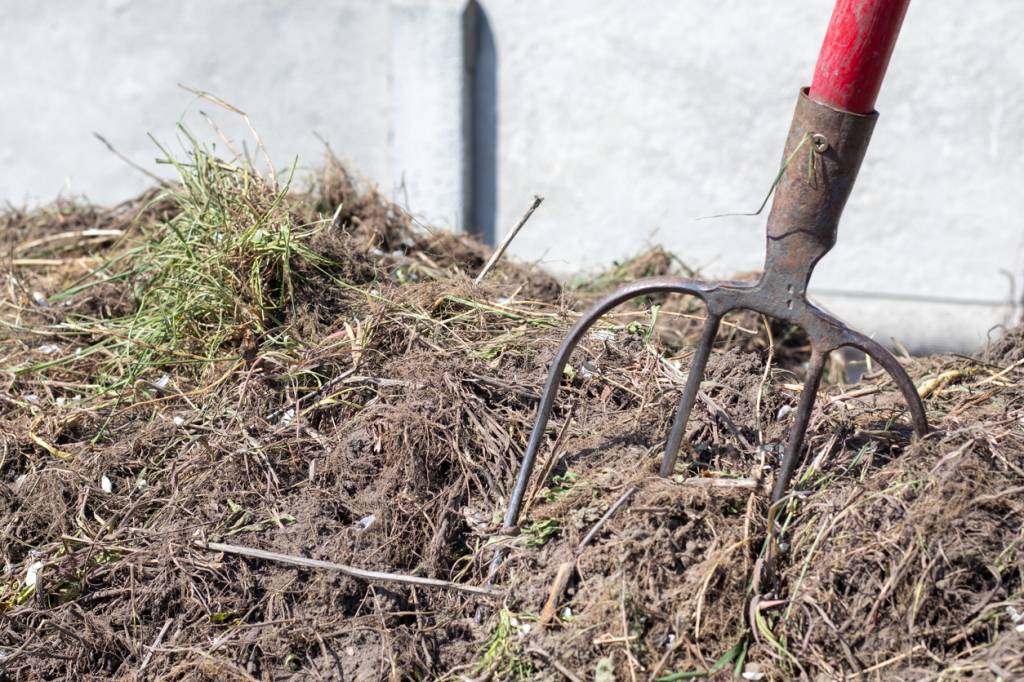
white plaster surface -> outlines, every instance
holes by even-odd
[[[147,186],[148,180],[105,151],[91,134],[101,132],[117,149],[151,169],[158,153],[146,133],[173,144],[178,119],[210,141],[216,139],[197,112],[208,112],[233,140],[247,138],[240,121],[176,88],[179,82],[215,93],[248,112],[278,167],[317,165],[323,150],[313,131],[329,140],[335,152],[414,211],[445,225],[463,225],[467,190],[462,90],[460,2],[456,0],[182,0],[172,3],[150,0],[53,1],[0,4],[0,200],[37,205],[64,191],[104,202],[123,200]],[[593,269],[658,242],[713,277],[761,267],[764,216],[696,221],[697,216],[755,209],[772,181],[798,88],[808,82],[831,9],[832,0],[782,0],[766,3],[732,0],[481,0],[496,44],[496,220],[498,237],[515,222],[535,192],[547,200],[512,246],[513,254],[564,273]],[[839,291],[1006,301],[1024,290],[1024,221],[1018,207],[1024,173],[1024,2],[917,2],[911,6],[878,106],[881,118],[833,251],[819,266],[812,287],[825,307],[888,344],[895,337],[911,348],[976,348],[990,327],[1018,312],[1006,305],[914,303],[835,295]]]
[[[49,0],[45,3],[9,2],[0,3],[0,104],[0,197],[13,202],[34,204],[52,199],[57,193],[82,194],[97,202],[121,201],[152,183],[106,151],[91,133],[101,133],[121,152],[153,171],[159,152],[147,133],[177,151],[175,124],[181,119],[202,139],[220,142],[198,112],[207,112],[240,147],[244,139],[252,151],[253,144],[240,119],[207,102],[200,102],[178,87],[179,83],[211,92],[246,111],[258,129],[277,168],[288,168],[296,158],[313,167],[323,158],[323,145],[312,133],[320,133],[338,153],[369,174],[383,176],[387,170],[387,111],[388,6],[372,2],[316,2],[312,12],[284,0],[253,2],[235,0],[159,2],[155,0]]]

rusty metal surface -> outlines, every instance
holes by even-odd
[[[553,360],[526,451],[515,482],[504,519],[505,528],[514,527],[567,362],[575,347],[594,323],[609,310],[635,297],[670,293],[695,295],[706,303],[708,314],[705,329],[692,361],[686,385],[669,437],[659,474],[671,475],[721,317],[732,310],[749,309],[796,325],[806,330],[812,349],[807,375],[771,498],[773,504],[784,496],[797,464],[825,363],[831,351],[850,345],[872,357],[892,376],[908,405],[912,425],[919,436],[928,432],[926,415],[915,386],[897,359],[884,347],[811,304],[806,298],[806,287],[816,264],[835,244],[839,218],[852,189],[878,114],[861,115],[840,111],[809,99],[805,88],[800,94],[783,155],[785,167],[778,183],[767,225],[767,250],[764,271],[756,283],[706,282],[669,277],[646,279],[622,287],[594,305],[574,324]],[[500,561],[500,554],[495,557],[494,568]]]

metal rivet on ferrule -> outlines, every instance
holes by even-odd
[[[814,148],[818,153],[823,153],[829,149],[829,143],[827,139],[823,134],[816,133],[811,136],[811,138]]]

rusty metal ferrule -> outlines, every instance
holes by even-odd
[[[777,186],[767,225],[767,248],[764,279],[780,276],[787,280],[797,275],[802,292],[815,265],[835,244],[839,219],[852,190],[878,116],[877,111],[864,115],[843,111],[815,101],[808,95],[808,88],[801,88],[783,154],[784,168]]]

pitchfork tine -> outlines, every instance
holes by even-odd
[[[846,338],[843,345],[850,346],[862,351],[880,364],[893,379],[900,390],[909,409],[912,423],[917,436],[924,436],[929,430],[927,419],[921,398],[912,380],[897,359],[879,343],[860,333],[847,328],[845,332]]]
[[[672,474],[690,414],[698,393],[705,369],[719,326],[721,317],[709,312],[705,324],[700,342],[691,361],[684,393],[677,409],[667,442],[663,460],[658,475],[666,477]]]
[[[814,348],[809,364],[805,381],[780,470],[771,497],[772,504],[781,499],[788,487],[801,451],[804,439],[819,387],[828,353],[823,353]]]
[[[682,294],[695,296],[708,302],[708,294],[717,287],[710,287],[702,283],[671,277],[647,279],[629,284],[611,293],[591,307],[571,328],[554,357],[541,396],[531,434],[511,492],[503,524],[506,529],[514,527],[517,523],[538,451],[544,438],[544,433],[552,411],[564,370],[574,349],[593,324],[609,310],[631,299],[643,296],[662,294]],[[504,555],[504,550],[499,548],[491,562],[490,572],[487,584],[491,583]],[[722,313],[709,311],[709,319],[715,318],[715,329]],[[710,342],[704,354],[710,351]]]

